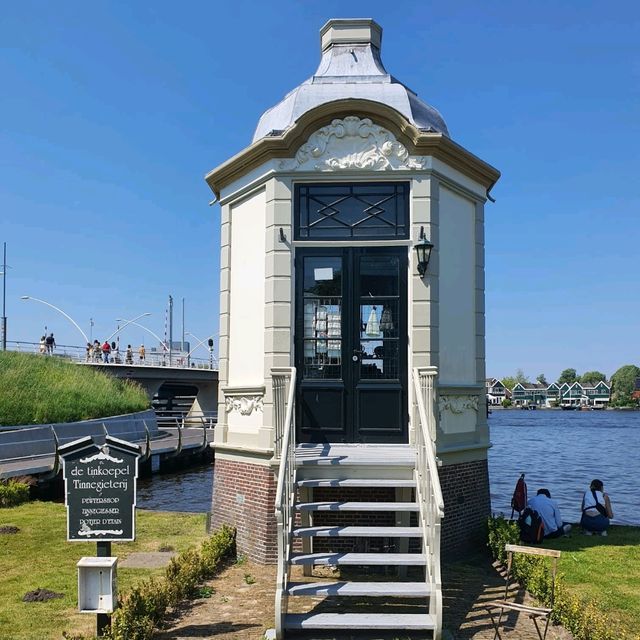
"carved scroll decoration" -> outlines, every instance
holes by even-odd
[[[456,395],[452,396],[440,395],[438,401],[438,406],[440,413],[447,410],[454,414],[461,414],[468,410],[478,411],[479,403],[479,397],[476,395]]]
[[[250,415],[255,411],[263,411],[263,396],[257,396],[233,396],[225,398],[225,408],[227,412],[238,411],[241,415],[246,416]]]
[[[368,118],[362,119],[356,116],[348,116],[343,119],[335,119],[328,125],[313,133],[305,144],[300,147],[294,158],[280,161],[280,170],[309,171],[362,170],[385,171],[383,170],[414,170],[426,168],[426,157],[411,157],[405,146],[397,140],[393,134],[383,127],[375,124]]]

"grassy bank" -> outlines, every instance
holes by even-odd
[[[149,400],[140,386],[129,381],[115,379],[90,367],[85,367],[54,357],[7,352],[0,352],[0,425],[40,424],[52,422],[65,422],[110,416],[144,410],[149,407]]]
[[[608,537],[593,536],[589,537],[576,532],[571,537],[545,542],[545,546],[562,551],[559,569],[564,576],[566,586],[583,599],[594,603],[597,608],[604,613],[614,628],[626,633],[628,638],[640,639],[640,528],[615,526],[610,529]]]
[[[95,616],[77,613],[77,573],[76,564],[81,556],[95,556],[95,543],[70,543],[66,541],[66,515],[64,505],[41,502],[34,502],[12,508],[0,509],[0,526],[16,526],[20,532],[12,534],[0,534],[0,603],[0,640],[37,640],[61,639],[62,631],[91,633],[95,626]],[[121,561],[130,553],[136,551],[158,551],[169,547],[179,553],[205,539],[205,514],[186,514],[137,511],[136,542],[112,544],[112,552]],[[151,576],[163,574],[164,569],[130,569],[118,567],[118,588],[121,592]],[[22,603],[23,594],[41,587],[63,594],[63,598],[42,602]]]
[[[577,638],[607,638],[640,640],[640,543],[640,527],[614,526],[609,531],[608,537],[584,536],[577,527],[571,537],[545,541],[542,546],[560,550],[562,554],[559,565],[563,593],[568,594],[563,599],[564,603],[561,617],[568,616],[568,621],[562,620],[574,633]],[[504,542],[518,543],[517,524],[498,519],[490,522],[490,546],[496,557],[500,555],[498,548],[504,548]],[[591,618],[592,628],[582,630],[585,614],[596,616]],[[578,631],[571,628],[572,619]]]

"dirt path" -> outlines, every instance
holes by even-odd
[[[155,636],[155,640],[183,640],[197,638],[203,640],[260,640],[266,630],[274,626],[275,566],[267,566],[246,562],[229,565],[217,578],[206,583],[214,590],[210,597],[197,599],[187,607],[177,612],[164,630]],[[504,581],[487,559],[478,561],[444,566],[443,582],[446,586],[444,597],[445,628],[449,630],[451,640],[493,640],[494,634],[487,611],[482,604],[502,596]],[[532,621],[526,615],[508,616],[505,629],[501,632],[505,640],[538,640]],[[562,628],[553,626],[547,636],[547,640],[572,640],[572,636]],[[330,610],[318,599],[303,599],[319,610]],[[290,600],[293,610],[304,610],[301,598]],[[335,636],[341,640],[358,636],[342,635]],[[389,638],[400,638],[396,632]]]

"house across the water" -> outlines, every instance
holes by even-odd
[[[221,207],[221,241],[219,399],[212,522],[236,526],[238,549],[257,561],[278,564],[275,625],[278,638],[295,629],[416,629],[440,639],[442,628],[441,550],[452,553],[483,547],[490,506],[487,460],[489,437],[485,406],[484,208],[500,172],[451,139],[442,115],[387,71],[381,59],[382,28],[371,19],[329,20],[320,31],[320,63],[315,73],[260,117],[251,144],[205,176]],[[341,613],[289,613],[291,597],[328,595],[373,597],[371,610],[351,610],[349,596]],[[314,568],[324,565],[361,567],[368,579],[355,582],[311,579]],[[380,606],[399,597],[413,599],[419,613],[380,613]],[[421,577],[408,582],[406,574],[417,567]],[[375,579],[381,566],[387,570],[385,583]],[[305,581],[293,577],[295,567],[301,567]]]
[[[511,399],[516,406],[561,406],[602,408],[608,405],[611,399],[611,385],[603,380],[596,383],[581,383],[577,381],[573,383],[564,383],[560,384],[556,382],[547,385],[539,383],[518,383],[513,387]]]
[[[511,398],[511,391],[503,384],[501,380],[494,378],[486,378],[486,391],[487,403],[492,406],[501,405],[504,400]]]

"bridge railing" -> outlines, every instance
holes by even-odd
[[[170,360],[168,351],[163,352],[147,350],[144,359],[140,359],[137,348],[133,350],[132,359],[127,359],[126,348],[111,352],[108,363],[104,362],[102,354],[87,354],[86,348],[72,345],[62,345],[56,344],[52,354],[48,354],[41,349],[41,343],[20,341],[7,341],[7,349],[13,351],[65,358],[79,363],[92,364],[104,364],[130,366],[163,367],[209,369],[217,369],[217,361],[211,359],[191,356],[187,357],[180,352],[172,354]]]
[[[156,418],[159,427],[176,427],[180,428],[189,427],[203,427],[209,429],[213,429],[217,422],[217,411],[191,411],[155,409]]]

